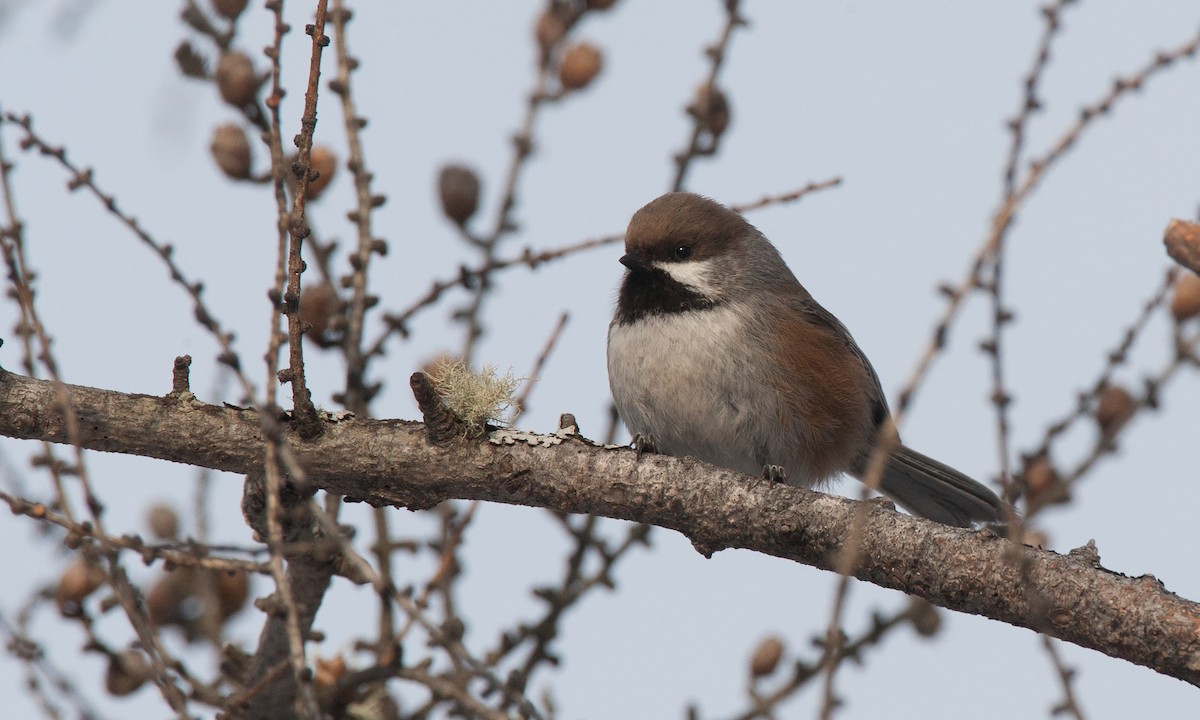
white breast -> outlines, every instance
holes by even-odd
[[[755,344],[737,307],[727,304],[711,309],[648,316],[628,325],[611,324],[608,339],[608,364],[610,385],[617,408],[631,433],[653,436],[664,454],[687,455],[743,472],[758,474],[767,462],[783,464],[783,459],[768,457],[782,440],[776,396],[764,388],[761,373],[750,355]]]

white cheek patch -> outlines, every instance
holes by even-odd
[[[681,262],[653,262],[654,267],[668,274],[672,279],[704,296],[714,296],[718,293],[715,285],[711,282],[712,270],[712,259],[708,259],[700,261],[692,260]]]

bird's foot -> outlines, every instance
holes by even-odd
[[[653,435],[637,433],[632,437],[632,445],[637,455],[637,460],[640,461],[643,454],[659,454],[657,443]]]
[[[787,477],[785,468],[781,465],[764,465],[761,474],[762,478],[771,482],[786,483]]]

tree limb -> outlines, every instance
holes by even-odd
[[[743,548],[831,570],[845,542],[858,502],[749,478],[686,459],[647,455],[639,463],[632,452],[600,447],[576,437],[506,435],[510,443],[457,441],[445,446],[431,447],[420,422],[353,418],[325,421],[325,433],[306,441],[284,420],[284,439],[299,462],[323,489],[356,500],[421,509],[453,497],[546,508],[565,513],[587,513],[657,525],[684,533],[706,555],[724,548]],[[902,515],[879,503],[871,503],[854,576],[874,584],[907,592],[943,607],[1033,629],[1200,686],[1200,605],[1168,592],[1153,575],[1131,578],[1101,568],[1093,547],[1066,555],[1015,544],[986,531],[972,532]],[[260,468],[264,438],[257,410],[203,404],[188,393],[156,397],[66,385],[64,389],[79,416],[79,440],[84,448],[145,456],[243,474]],[[64,443],[68,432],[51,383],[0,371],[0,435]]]

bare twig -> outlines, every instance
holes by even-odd
[[[372,237],[372,211],[385,202],[386,196],[371,194],[372,173],[368,171],[360,131],[367,121],[358,114],[352,95],[351,72],[359,66],[359,60],[350,56],[347,44],[347,27],[352,15],[341,0],[334,0],[333,24],[337,62],[336,77],[329,86],[341,99],[343,125],[349,149],[349,167],[354,178],[356,206],[349,216],[356,227],[358,239],[357,248],[351,258],[350,297],[347,310],[345,334],[341,345],[346,363],[346,381],[341,400],[347,409],[356,413],[366,413],[368,402],[379,388],[367,385],[365,377],[367,361],[373,356],[363,351],[363,330],[366,313],[379,300],[367,292],[368,269],[373,254],[386,252],[384,241]]]
[[[305,642],[300,625],[299,612],[291,581],[284,569],[283,556],[283,533],[281,505],[282,480],[279,469],[277,446],[268,442],[266,449],[266,520],[268,532],[267,543],[270,550],[269,567],[275,583],[280,606],[276,611],[283,614],[289,651],[288,657],[294,684],[308,720],[320,720],[321,715],[307,669]]]
[[[1152,60],[1128,77],[1116,79],[1108,92],[1081,110],[1078,119],[1064,131],[1045,153],[1030,162],[1026,174],[994,215],[990,231],[976,252],[965,278],[955,286],[942,288],[948,300],[946,308],[936,323],[929,344],[898,396],[897,411],[901,415],[908,410],[916,391],[923,381],[934,360],[945,347],[948,334],[970,291],[979,287],[980,272],[988,258],[1011,227],[1024,203],[1039,186],[1048,173],[1100,118],[1111,112],[1119,102],[1144,86],[1149,80],[1181,59],[1193,57],[1200,45],[1200,32],[1171,51],[1158,52]]]
[[[1086,716],[1083,711],[1074,692],[1074,681],[1075,671],[1067,666],[1061,657],[1054,640],[1046,635],[1041,635],[1042,645],[1055,670],[1063,692],[1063,698],[1051,711],[1051,715],[1060,715],[1067,714],[1075,720],[1086,720]]]
[[[1126,363],[1135,343],[1142,335],[1157,310],[1161,308],[1169,297],[1178,272],[1172,268],[1165,273],[1162,280],[1149,299],[1144,302],[1137,317],[1124,330],[1117,346],[1105,354],[1106,362],[1095,380],[1086,391],[1081,392],[1072,411],[1049,425],[1039,446],[1025,454],[1029,458],[1049,455],[1056,440],[1078,421],[1092,413],[1097,398],[1103,390],[1111,385],[1116,371]]]
[[[207,546],[186,547],[175,544],[147,544],[136,536],[130,535],[115,536],[104,534],[91,524],[76,522],[40,503],[34,502],[0,491],[0,501],[7,503],[11,512],[62,528],[78,538],[91,538],[101,547],[113,551],[127,550],[136,553],[144,563],[163,561],[179,566],[204,568],[216,570],[262,573],[269,572],[265,565],[254,562],[210,555],[212,548]]]
[[[386,342],[395,334],[407,337],[409,321],[421,311],[437,303],[449,291],[460,287],[471,288],[488,276],[498,271],[520,266],[536,269],[543,264],[562,259],[593,249],[622,242],[624,233],[606,235],[551,249],[536,251],[530,247],[524,248],[518,255],[505,259],[492,258],[473,268],[463,265],[455,276],[434,282],[426,293],[406,308],[396,313],[385,313],[382,318],[388,327],[371,345],[365,356],[371,357],[382,354]],[[731,205],[736,212],[746,212],[801,200],[814,193],[840,185],[842,178],[832,178],[824,181],[811,182],[799,189],[776,195],[767,195],[755,201]]]
[[[1144,379],[1142,392],[1135,397],[1132,411],[1133,415],[1145,409],[1152,409],[1158,406],[1161,389],[1169,383],[1180,370],[1196,362],[1196,354],[1200,346],[1200,331],[1187,336],[1178,336],[1175,341],[1175,354],[1153,375]],[[1099,432],[1089,452],[1074,468],[1063,476],[1062,481],[1065,487],[1069,490],[1098,463],[1101,458],[1115,451],[1116,447],[1113,437],[1106,432]]]
[[[710,101],[721,92],[718,87],[717,80],[726,58],[735,29],[746,26],[747,22],[740,12],[740,0],[722,0],[725,11],[724,23],[719,39],[704,50],[710,61],[707,76],[700,85],[701,94]],[[679,191],[685,188],[687,174],[696,158],[715,153],[720,133],[712,131],[709,126],[707,114],[698,108],[693,108],[693,125],[687,147],[681,152],[677,153],[674,159],[676,167],[671,187],[672,191]],[[706,133],[712,136],[708,144],[703,143]]]
[[[989,294],[991,309],[991,335],[981,343],[981,348],[988,356],[991,370],[992,388],[991,398],[996,418],[998,477],[1004,496],[1013,498],[1016,490],[1011,473],[1011,433],[1010,406],[1012,397],[1005,380],[1005,360],[1003,340],[1003,329],[1015,316],[1005,305],[1003,294],[1004,286],[1005,232],[997,235],[991,252],[980,274],[988,272],[986,279],[980,278],[977,283]],[[1027,125],[1033,113],[1043,106],[1038,94],[1038,87],[1049,60],[1051,47],[1061,28],[1061,13],[1072,0],[1058,0],[1042,8],[1044,27],[1033,64],[1024,81],[1024,92],[1020,110],[1009,122],[1011,137],[1007,163],[1004,173],[1004,193],[1002,201],[1006,203],[1016,194],[1017,167],[1024,143]],[[1013,537],[1019,537],[1021,519],[1014,514],[1009,520],[1009,531]]]
[[[526,683],[537,666],[544,662],[558,660],[549,647],[557,636],[560,621],[564,613],[592,590],[602,587],[613,588],[612,569],[634,548],[648,544],[650,527],[642,524],[631,527],[622,541],[615,547],[610,549],[607,542],[597,534],[598,519],[592,516],[579,517],[577,527],[573,522],[572,516],[559,516],[562,524],[575,540],[575,547],[567,559],[562,578],[555,587],[538,588],[534,593],[547,604],[543,617],[534,622],[521,624],[515,629],[504,632],[495,647],[485,655],[488,665],[495,666],[524,644],[532,645],[521,664],[520,676]],[[593,572],[585,573],[584,566],[589,557],[597,557],[601,563]]]
[[[842,177],[834,177],[823,181],[810,182],[801,188],[786,193],[771,195],[766,195],[754,201],[731,205],[731,209],[736,212],[743,213],[776,205],[797,202],[814,193],[840,186],[843,181]]]
[[[794,696],[818,676],[829,677],[824,669],[831,663],[840,664],[846,660],[860,661],[864,650],[877,645],[893,631],[911,623],[923,634],[929,634],[924,625],[929,623],[925,620],[932,612],[936,623],[936,610],[923,601],[911,599],[903,609],[885,616],[877,611],[872,614],[870,627],[860,635],[852,639],[843,637],[839,639],[836,652],[831,653],[827,636],[813,642],[822,648],[820,657],[812,661],[798,660],[793,663],[791,675],[778,687],[768,692],[762,692],[752,686],[751,693],[751,707],[738,715],[732,716],[729,720],[754,720],[770,718],[779,705]]]
[[[521,393],[514,401],[515,412],[513,418],[513,423],[528,409],[528,400],[539,379],[542,372],[562,333],[569,318],[569,313],[564,310],[537,358]]]
[[[312,437],[322,430],[307,385],[304,369],[302,336],[304,331],[304,322],[300,315],[301,275],[305,268],[301,255],[303,241],[311,233],[305,216],[309,182],[316,179],[311,162],[313,139],[317,121],[317,104],[322,54],[330,39],[325,34],[328,0],[317,0],[315,23],[305,27],[312,40],[308,79],[300,132],[294,137],[299,153],[292,170],[295,176],[295,190],[292,207],[287,219],[289,236],[288,255],[288,282],[282,298],[288,327],[289,363],[286,378],[292,387],[293,411],[303,435]]]
[[[55,691],[74,707],[76,716],[99,720],[102,716],[92,705],[88,698],[78,689],[70,674],[59,669],[50,662],[43,647],[22,628],[14,627],[0,610],[0,631],[5,637],[4,645],[10,655],[16,658],[25,668],[25,687],[33,695],[47,718],[59,720],[63,717],[49,692],[43,685],[41,678],[45,678]]]
[[[26,326],[38,340],[38,358],[52,377],[57,411],[62,414],[75,460],[69,471],[78,479],[93,526],[98,533],[104,534],[103,506],[93,491],[81,444],[82,431],[77,408],[71,403],[51,349],[51,342],[34,304],[34,292],[27,282],[33,275],[27,265],[8,181],[8,162],[0,155],[0,182],[3,186],[10,227],[0,234],[0,243]],[[142,644],[153,670],[153,680],[159,687],[166,702],[182,719],[187,717],[187,699],[176,683],[176,674],[169,668],[181,668],[180,664],[167,654],[138,599],[139,595],[128,579],[115,552],[102,554],[107,578],[129,622]],[[0,122],[10,122],[22,128],[26,134],[20,143],[23,149],[36,148],[45,155],[51,156],[74,174],[70,185],[72,189],[85,186],[102,199],[109,210],[154,247],[159,248],[140,228],[135,220],[119,211],[113,198],[103,195],[93,183],[90,171],[81,171],[67,160],[65,149],[51,147],[33,133],[31,119],[6,113]],[[60,469],[53,473],[59,502],[66,520],[74,522],[71,504],[63,489]],[[58,465],[52,455],[47,453],[51,465]],[[170,265],[169,252],[161,253]]]
[[[519,179],[534,151],[535,145],[534,130],[542,109],[550,102],[560,97],[551,92],[556,53],[569,31],[586,12],[585,6],[578,3],[550,3],[547,12],[553,13],[557,22],[561,23],[562,31],[550,47],[542,48],[539,53],[532,89],[527,93],[525,114],[512,140],[513,151],[502,186],[499,203],[491,231],[484,237],[474,237],[464,231],[465,236],[481,251],[483,264],[488,265],[494,261],[501,241],[518,227],[513,215],[518,202]],[[472,294],[467,306],[458,311],[454,317],[466,325],[467,329],[461,353],[463,360],[470,366],[477,341],[483,333],[480,317],[484,302],[491,288],[490,274],[483,274],[470,289]]]

